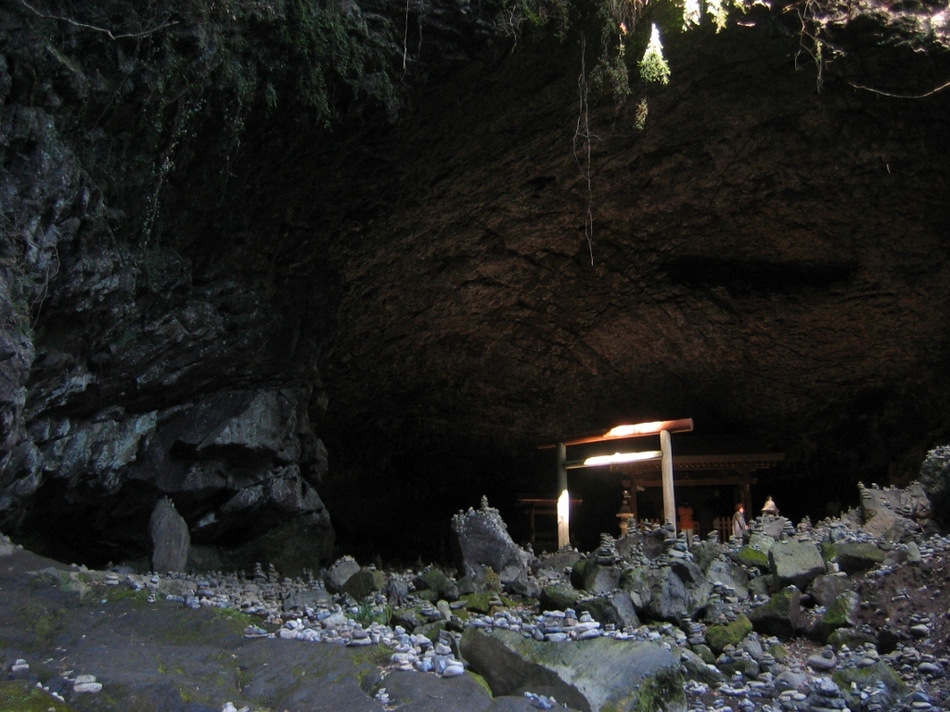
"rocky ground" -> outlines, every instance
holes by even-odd
[[[261,567],[249,574],[158,575],[121,569],[95,571],[48,561],[0,538],[0,712],[30,710],[206,712],[346,710],[489,711],[565,708],[584,710],[641,709],[706,711],[949,710],[950,591],[947,587],[950,538],[919,532],[893,543],[846,518],[812,527],[780,520],[756,521],[750,543],[685,542],[685,537],[663,539],[660,530],[638,540],[605,538],[601,549],[587,556],[570,551],[530,559],[514,548],[515,562],[499,561],[500,575],[487,568],[459,577],[434,565],[417,571],[383,571],[345,557],[325,571],[293,580]],[[781,557],[781,547],[825,550],[822,572],[784,588],[764,589],[769,576],[799,577],[805,566],[789,572]],[[486,507],[457,516],[455,526],[488,522],[491,535],[504,535],[495,511]],[[771,539],[770,573],[745,560]],[[702,593],[701,614],[683,615],[679,608]],[[842,600],[850,603],[837,623],[836,612]],[[704,571],[690,586],[681,586],[695,571]],[[663,594],[649,599],[658,580]]]

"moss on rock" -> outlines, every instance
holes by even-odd
[[[23,681],[2,681],[0,685],[0,712],[75,712],[75,708],[61,701],[29,682]]]
[[[744,614],[740,614],[735,621],[726,624],[709,626],[706,632],[707,640],[711,649],[716,653],[720,653],[729,645],[737,646],[742,640],[752,632],[753,626],[750,620]]]
[[[736,555],[737,562],[744,566],[752,566],[764,571],[769,571],[769,565],[768,554],[750,546],[744,546],[739,549]]]

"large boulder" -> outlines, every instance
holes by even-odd
[[[347,581],[361,570],[360,564],[351,556],[346,555],[334,562],[327,570],[324,575],[324,582],[327,590],[333,593],[339,593],[343,591]]]
[[[939,446],[928,452],[927,456],[921,466],[918,481],[929,498],[931,506],[931,517],[944,529],[950,528],[950,446]]]
[[[498,574],[503,584],[511,583],[529,571],[531,560],[531,555],[515,543],[510,536],[506,526],[497,509],[488,506],[487,499],[483,497],[481,506],[479,510],[470,509],[466,512],[460,512],[451,519],[451,546],[459,571],[464,575],[476,578],[479,570],[483,567],[489,567]]]
[[[817,638],[823,642],[836,630],[842,628],[853,628],[857,622],[858,611],[860,604],[860,598],[855,591],[849,590],[841,593],[826,609],[815,625],[814,632]]]
[[[813,581],[809,591],[812,597],[822,606],[827,607],[831,606],[838,597],[843,593],[854,589],[854,583],[844,572],[831,575],[823,575],[819,576]]]
[[[708,579],[701,576],[696,580],[693,576],[695,570],[689,567],[655,566],[641,566],[624,570],[621,580],[621,588],[629,593],[638,614],[641,618],[679,622],[686,618],[695,617],[708,602],[712,586]]]
[[[748,613],[748,618],[753,625],[755,631],[761,634],[777,636],[784,639],[796,636],[800,630],[801,608],[801,592],[796,586],[790,586],[775,593],[763,604],[751,608]]]
[[[563,644],[539,642],[512,631],[497,629],[490,633],[468,627],[461,638],[460,651],[472,668],[486,679],[494,695],[518,695],[528,691],[554,697],[559,702],[585,712],[627,711],[632,710],[678,712],[686,709],[682,669],[677,655],[660,645],[649,642],[618,641],[612,638],[603,637]]]
[[[906,541],[912,538],[920,529],[919,524],[910,516],[906,516],[902,511],[909,514],[917,509],[917,498],[896,487],[880,488],[876,485],[865,487],[859,483],[862,520],[862,528],[874,537],[896,542]]]
[[[706,631],[706,636],[709,646],[716,654],[720,654],[729,646],[737,647],[753,630],[753,625],[747,616],[739,614],[734,621],[710,625]]]
[[[575,603],[572,607],[578,612],[588,611],[594,619],[604,624],[612,624],[619,630],[626,628],[634,629],[640,626],[640,621],[630,595],[626,592],[617,590],[607,594],[583,599]]]
[[[190,542],[188,525],[179,514],[171,500],[166,497],[159,500],[152,512],[149,525],[149,530],[152,546],[151,562],[153,571],[164,573],[184,571],[188,561]]]
[[[834,544],[830,544],[826,553],[831,555],[831,560],[837,564],[840,570],[850,575],[867,571],[884,562],[887,553],[875,544],[870,542],[840,542]]]
[[[774,583],[777,589],[792,585],[796,586],[803,591],[811,581],[826,570],[825,562],[817,545],[809,541],[799,541],[790,540],[778,542],[769,550],[769,561]]]
[[[725,557],[721,556],[712,561],[707,568],[706,577],[713,585],[720,584],[731,589],[740,600],[745,600],[749,598],[749,576],[743,568]]]
[[[621,579],[621,570],[617,566],[601,564],[593,558],[580,559],[573,567],[571,574],[571,582],[576,588],[595,593],[605,593],[618,587]]]

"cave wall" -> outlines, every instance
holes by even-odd
[[[333,554],[333,533],[328,513],[315,489],[327,470],[327,454],[310,421],[321,416],[326,400],[316,362],[332,333],[335,309],[334,278],[316,263],[303,273],[275,275],[271,266],[222,243],[220,234],[188,236],[218,243],[217,261],[201,270],[174,239],[162,239],[159,225],[150,241],[142,238],[135,225],[152,214],[153,206],[109,193],[92,175],[95,150],[74,143],[89,129],[66,131],[70,95],[48,81],[39,98],[21,54],[18,67],[0,61],[0,129],[3,172],[0,182],[4,219],[0,304],[5,322],[0,337],[2,351],[0,529],[17,534],[43,552],[93,564],[147,554],[149,547],[147,524],[154,503],[167,493],[190,525],[195,544],[237,544],[291,522],[304,522],[309,544],[301,534],[298,548],[313,555],[311,566]],[[121,124],[112,140],[133,143],[142,135],[135,124]],[[6,39],[23,25],[4,12]],[[131,154],[128,163],[149,165],[149,158]]]
[[[169,494],[200,544],[236,545],[282,528],[310,539],[314,561],[329,556],[333,541],[327,506],[342,513],[348,538],[377,547],[405,536],[414,550],[439,550],[449,513],[498,491],[512,516],[514,494],[547,488],[549,463],[533,449],[539,442],[632,419],[691,416],[707,435],[744,433],[788,455],[779,476],[790,482],[907,479],[930,447],[948,435],[948,261],[948,91],[925,95],[948,73],[947,55],[881,41],[880,23],[849,25],[838,38],[843,53],[818,74],[787,15],[758,8],[729,29],[683,32],[658,9],[636,31],[662,20],[672,83],[655,87],[633,77],[629,98],[579,94],[579,82],[596,58],[595,24],[587,15],[567,33],[506,34],[485,5],[413,4],[410,44],[386,45],[396,64],[408,54],[405,104],[369,114],[354,109],[366,95],[334,88],[346,117],[329,127],[303,103],[246,109],[234,134],[236,104],[221,99],[218,83],[150,114],[154,78],[125,43],[42,17],[55,40],[23,47],[36,19],[23,6],[3,9],[0,63],[0,193],[5,221],[0,259],[0,528],[93,561],[144,553],[147,517],[159,497]],[[78,58],[93,45],[108,59],[101,67],[132,72],[99,77]],[[405,6],[366,4],[379,17],[404,17]],[[200,26],[175,36],[197,47]]]

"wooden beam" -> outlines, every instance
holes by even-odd
[[[688,432],[693,430],[693,422],[691,418],[616,426],[606,431],[600,431],[596,434],[577,437],[561,441],[565,446],[569,446],[592,443],[655,435],[659,435],[663,431],[672,432]],[[547,449],[557,447],[560,443],[550,443],[537,446],[541,449]]]
[[[742,486],[747,481],[739,477],[691,478],[684,478],[678,475],[675,482],[675,487],[716,486]],[[648,479],[636,478],[636,486],[644,488],[658,488],[662,486],[662,480],[654,478]],[[748,478],[749,484],[757,484],[757,478]]]
[[[699,471],[710,470],[732,470],[746,473],[757,470],[771,468],[784,459],[784,453],[756,453],[744,454],[704,455],[673,455],[673,465],[678,471],[687,470]],[[643,472],[658,471],[662,468],[656,460],[645,460],[639,462],[621,463],[613,466],[631,472]]]

